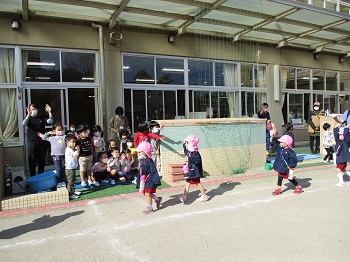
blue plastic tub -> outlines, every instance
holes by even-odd
[[[57,180],[56,171],[49,171],[44,173],[36,175],[26,180],[26,182],[29,186],[30,190],[32,193],[36,193],[40,191],[45,191],[49,189],[57,186]]]

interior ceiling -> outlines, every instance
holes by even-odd
[[[49,21],[56,20],[90,22],[105,24],[110,29],[136,28],[141,29],[152,29],[164,31],[177,37],[196,34],[223,37],[231,42],[248,40],[273,45],[277,48],[291,47],[308,49],[315,53],[325,52],[338,54],[343,57],[350,57],[350,26],[349,1],[342,6],[341,12],[301,3],[305,1],[281,0],[149,0],[93,0],[89,1],[79,0],[0,0],[0,14],[4,14],[8,17],[21,17],[22,21],[39,20]],[[324,3],[320,0],[314,0],[314,3]]]

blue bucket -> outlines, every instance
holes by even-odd
[[[26,182],[29,186],[30,190],[32,193],[36,193],[40,191],[45,191],[51,188],[56,187],[57,183],[57,180],[56,171],[49,171],[44,173],[36,175],[26,180]]]

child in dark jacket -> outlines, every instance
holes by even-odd
[[[179,198],[182,203],[185,203],[191,184],[196,185],[200,188],[201,196],[197,201],[203,202],[208,201],[209,197],[206,194],[203,186],[200,181],[200,178],[203,177],[203,171],[201,155],[198,151],[198,144],[199,140],[195,135],[190,135],[185,139],[184,148],[184,153],[187,159],[187,163],[188,171],[184,193]]]
[[[338,177],[339,181],[335,186],[338,187],[342,187],[346,186],[346,184],[343,179],[343,173],[350,174],[346,171],[347,163],[350,159],[349,144],[350,146],[350,134],[348,126],[344,127],[341,127],[341,124],[337,124],[334,129],[334,136],[336,143],[336,173]]]
[[[277,140],[281,143],[280,144],[273,141],[273,137],[270,138],[271,145],[276,151],[276,156],[275,161],[273,165],[274,170],[278,172],[278,176],[277,189],[271,193],[274,195],[278,195],[281,194],[281,187],[283,179],[288,179],[295,187],[294,194],[298,194],[302,191],[302,187],[298,183],[294,177],[294,169],[297,164],[297,159],[296,154],[292,148],[293,139],[288,135],[284,135]]]
[[[155,166],[153,161],[151,157],[151,146],[149,142],[143,141],[137,146],[136,150],[138,154],[138,158],[140,163],[139,172],[139,178],[137,184],[137,188],[138,186],[140,192],[144,194],[146,198],[147,206],[143,213],[147,215],[148,214],[153,213],[152,203],[152,199],[155,201],[157,209],[159,208],[163,197],[157,197],[155,193],[156,193],[156,188],[161,185],[160,177]]]

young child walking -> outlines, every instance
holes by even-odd
[[[203,177],[203,171],[201,155],[198,151],[198,145],[199,141],[198,137],[193,135],[189,135],[185,140],[183,145],[184,149],[184,153],[187,158],[188,172],[184,192],[179,198],[182,203],[185,203],[190,189],[190,185],[197,185],[202,195],[196,200],[202,202],[208,201],[209,197],[206,195],[205,190],[203,186],[200,181],[200,178]]]
[[[67,135],[65,139],[66,148],[65,151],[65,169],[67,180],[67,188],[69,195],[69,199],[72,200],[79,198],[80,192],[75,192],[74,189],[74,183],[76,179],[76,170],[78,167],[78,160],[80,148],[79,146],[76,146],[76,139],[74,135]]]
[[[336,143],[336,172],[338,179],[338,183],[334,186],[338,187],[342,187],[346,186],[346,183],[344,182],[343,175],[345,173],[350,176],[350,173],[346,170],[347,164],[347,163],[350,159],[349,144],[350,146],[350,134],[348,126],[342,127],[342,125],[341,124],[337,124],[334,129],[334,136]]]
[[[295,187],[294,194],[300,194],[302,188],[294,177],[294,169],[297,164],[297,159],[296,154],[292,148],[293,139],[288,135],[284,135],[277,140],[281,143],[274,142],[273,137],[270,137],[271,145],[276,151],[276,156],[275,161],[273,165],[274,170],[278,172],[277,189],[271,193],[274,195],[278,195],[281,194],[281,188],[283,179],[288,179]]]
[[[66,150],[65,135],[63,130],[63,126],[59,123],[55,123],[53,126],[53,130],[44,134],[39,133],[38,136],[42,138],[42,139],[50,142],[51,146],[51,155],[53,159],[56,172],[56,175],[58,179],[58,182],[57,187],[65,187],[66,185],[65,164],[65,148]]]
[[[323,128],[325,132],[324,131],[323,143],[324,149],[325,149],[327,153],[324,158],[323,161],[324,163],[328,163],[329,161],[333,161],[333,155],[334,151],[333,146],[334,133],[331,129],[331,125],[328,123],[324,123]]]
[[[153,213],[152,202],[152,198],[155,202],[158,210],[162,201],[162,197],[156,196],[156,188],[161,185],[160,177],[158,173],[151,157],[151,146],[149,142],[143,141],[138,146],[136,149],[140,163],[140,167],[139,178],[137,184],[137,188],[139,188],[139,191],[145,195],[147,205],[145,210],[143,212],[145,215]]]

